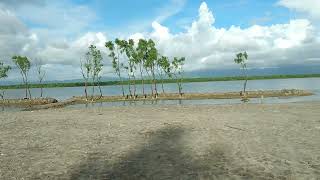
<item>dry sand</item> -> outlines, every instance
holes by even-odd
[[[130,107],[116,107],[97,109],[68,109],[46,110],[30,112],[2,112],[0,119],[0,180],[15,179],[320,179],[320,102],[307,103],[282,104],[274,105],[259,105],[251,104],[212,106],[207,105],[195,106],[152,106]]]

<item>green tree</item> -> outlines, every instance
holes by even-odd
[[[161,80],[162,90],[163,93],[165,93],[164,86],[164,76],[167,75],[170,71],[170,63],[168,57],[162,56],[159,59],[158,57],[157,63],[157,67],[159,76]]]
[[[120,66],[122,68],[127,72],[128,79],[127,84],[128,82],[128,89],[130,97],[134,96],[133,95],[131,87],[131,76],[132,78],[131,71],[130,63],[129,59],[125,59],[127,60],[126,63],[121,63]],[[127,51],[128,47],[129,46],[127,41],[125,40],[116,39],[115,42],[116,43],[119,50],[119,53],[120,51],[118,58],[121,55],[124,59],[124,55],[127,55]]]
[[[138,62],[138,55],[136,50],[134,46],[134,41],[131,39],[128,40],[130,41],[124,41],[125,50],[128,61],[128,64],[127,71],[128,69],[129,83],[132,77],[133,81],[132,82],[133,86],[133,97],[136,98],[136,78],[135,73],[136,69],[136,65]]]
[[[90,79],[90,74],[92,74],[92,69],[93,69],[91,60],[87,54],[86,54],[84,63],[80,58],[80,66],[82,75],[84,80],[85,86],[85,95],[87,101],[88,99],[88,83]]]
[[[13,61],[19,69],[20,71],[21,77],[22,75],[23,83],[25,84],[25,88],[26,98],[28,98],[28,93],[31,100],[31,93],[29,88],[28,77],[28,73],[30,69],[31,65],[30,60],[25,56],[13,56],[12,59]]]
[[[100,95],[100,99],[102,96],[102,92],[100,84],[101,74],[102,69],[103,65],[102,62],[103,58],[101,54],[100,50],[98,50],[96,46],[92,45],[89,46],[89,50],[87,53],[88,58],[90,59],[91,65],[92,70],[91,70],[92,88],[92,99],[93,99],[95,92],[95,87],[97,84],[99,89]]]
[[[42,99],[43,95],[43,85],[42,85],[44,78],[46,74],[45,70],[43,68],[43,63],[41,59],[36,59],[35,63],[36,67],[37,75],[39,81],[40,89],[40,96]]]
[[[171,71],[170,76],[174,78],[175,79],[178,86],[178,91],[180,96],[182,96],[182,90],[183,76],[184,70],[183,72],[183,67],[185,60],[185,58],[183,57],[180,58],[174,57],[174,59],[171,64]]]
[[[156,74],[155,72],[157,59],[158,57],[158,52],[155,46],[155,44],[153,40],[149,39],[147,43],[146,57],[145,66],[146,71],[149,77],[151,73],[152,80],[151,87],[152,96],[156,98],[157,98],[158,95],[157,90]],[[150,74],[149,73],[150,70]]]
[[[240,65],[243,73],[243,75],[245,78],[243,90],[243,93],[245,96],[246,92],[246,88],[248,79],[247,70],[247,63],[246,61],[248,60],[248,56],[247,52],[245,52],[241,53],[243,52],[236,54],[236,58],[234,60],[235,63]]]
[[[115,43],[111,41],[106,42],[105,47],[110,51],[109,56],[112,60],[112,66],[115,71],[115,72],[119,78],[121,82],[122,94],[124,98],[125,96],[123,84],[123,80],[121,76],[121,69],[122,65],[119,58],[120,57],[119,48],[118,44],[119,44],[119,40],[117,39],[114,41],[118,43],[116,43]]]
[[[146,96],[144,82],[143,72],[145,65],[144,65],[146,60],[147,54],[147,41],[143,39],[140,39],[138,43],[138,45],[136,49],[137,55],[136,63],[139,64],[140,75],[142,88],[142,93],[145,98]]]
[[[8,77],[8,73],[11,68],[10,66],[6,65],[4,65],[4,63],[0,61],[0,79],[4,79]],[[4,92],[3,90],[0,94],[0,95],[3,101],[4,97]]]

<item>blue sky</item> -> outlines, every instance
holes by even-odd
[[[86,6],[95,11],[97,18],[88,29],[91,30],[103,30],[126,31],[126,28],[131,25],[139,26],[131,29],[135,30],[151,30],[151,23],[144,25],[143,23],[153,21],[157,16],[161,16],[163,10],[176,11],[170,16],[164,19],[161,23],[166,26],[169,27],[172,32],[179,32],[184,30],[185,26],[189,26],[198,16],[198,8],[203,1],[197,0],[141,0],[137,1],[125,0],[118,1],[110,0],[72,0],[72,4]],[[268,25],[288,22],[288,20],[297,17],[297,14],[284,7],[277,5],[278,0],[208,0],[210,1],[205,1],[210,9],[213,11],[216,18],[215,27],[220,28],[227,28],[233,25],[245,28],[255,24],[264,25]]]
[[[160,53],[171,58],[178,56],[186,57],[185,71],[191,72],[196,71],[210,71],[239,68],[233,61],[234,55],[241,51],[247,51],[250,57],[248,67],[253,68],[279,68],[285,66],[294,66],[299,67],[299,65],[320,66],[320,5],[319,0],[183,0],[65,0],[58,1],[43,0],[0,0],[0,57],[6,63],[12,65],[11,57],[16,54],[28,56],[31,60],[42,59],[47,72],[47,80],[56,80],[77,79],[81,78],[79,61],[84,55],[90,44],[94,44],[103,52],[104,60],[103,77],[115,76],[110,65],[110,60],[107,56],[108,52],[104,45],[106,41],[116,38],[129,39],[150,38],[155,41]],[[8,79],[14,80],[19,79],[19,73],[14,69]],[[292,69],[293,74],[298,71]]]

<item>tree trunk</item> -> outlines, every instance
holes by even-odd
[[[87,86],[87,80],[85,80],[85,95],[87,101],[88,99]]]
[[[120,75],[120,72],[118,75],[121,83],[122,95],[124,98],[125,96],[124,89],[123,80]]]
[[[246,71],[246,69],[247,71],[246,66],[243,67],[244,77],[245,75],[245,80],[243,89],[244,95],[246,93],[246,89],[248,78],[248,76]]]
[[[128,82],[128,86],[130,97],[132,97],[131,84],[131,80],[129,72],[128,74],[128,78],[129,78]]]
[[[243,90],[245,94],[246,92],[247,80],[247,78],[244,83],[244,89]]]
[[[154,66],[152,69],[152,75],[154,86],[155,96],[157,99],[157,94],[158,94],[157,90],[156,79],[154,70]]]
[[[144,82],[143,74],[142,69],[142,63],[140,63],[140,69],[141,79],[142,89],[142,93],[144,97],[145,95]]]
[[[148,77],[151,89],[151,94],[153,98],[154,95],[153,82],[151,79],[151,77],[148,71],[149,70],[146,70]],[[151,80],[151,84],[150,82]]]
[[[158,65],[157,67],[159,76],[161,81],[162,93],[165,94],[164,87],[163,73],[163,71],[162,71],[160,66],[160,69]]]
[[[181,74],[180,81],[180,94],[182,97],[182,88],[183,80],[183,76]]]
[[[27,83],[25,81],[25,98],[28,99],[28,92]]]
[[[177,80],[178,90],[179,95],[181,96],[181,90],[179,80]]]
[[[98,80],[98,86],[100,94],[100,98],[102,98],[103,94],[102,96],[102,90],[100,84],[100,80]]]
[[[133,92],[134,98],[135,100],[136,94],[136,85],[135,81],[136,81],[134,73],[133,74],[133,84],[134,88]]]
[[[31,93],[29,85],[29,83],[27,84],[28,88],[29,98],[32,99]]]
[[[161,78],[162,86],[162,90],[163,94],[165,94],[164,85],[164,81],[162,77]]]
[[[43,95],[43,88],[41,84],[40,92],[40,96],[42,99]]]
[[[30,89],[29,87],[27,75],[25,73],[26,86],[27,92],[28,90],[29,98],[32,99]]]
[[[181,98],[182,93],[181,95],[181,89],[180,85],[181,87],[179,80],[179,78],[175,75],[176,82],[178,86],[178,92]]]
[[[117,60],[118,72],[117,71],[120,81],[121,81],[122,95],[124,98],[125,96],[124,89],[123,80],[121,76],[120,63],[119,52],[117,47],[117,58],[118,56]]]
[[[93,77],[92,82],[92,102],[94,100],[95,90],[95,77]]]
[[[5,92],[3,89],[2,92],[0,94],[2,100],[4,100],[4,96]]]

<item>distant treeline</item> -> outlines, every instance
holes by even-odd
[[[275,79],[282,79],[299,78],[303,78],[320,77],[320,74],[300,74],[298,75],[280,75],[258,76],[248,76],[247,79],[250,80],[256,80]],[[231,77],[217,77],[189,78],[184,78],[183,81],[184,83],[191,82],[200,82],[221,81],[230,81],[245,80],[245,77],[241,76],[233,76]],[[80,87],[85,86],[85,82],[72,82],[70,83],[59,83],[37,84],[30,84],[29,87],[32,88],[40,88],[42,87],[47,88],[68,87]],[[100,82],[101,87],[102,86],[122,85],[128,85],[128,80],[124,80],[123,82],[119,81],[110,81]],[[3,89],[21,89],[25,88],[25,85],[21,84],[17,85],[10,85],[0,86]],[[166,83],[175,83],[177,82],[173,79],[164,79],[163,82]],[[149,79],[151,80],[144,80],[145,85],[146,84],[151,84],[153,80]],[[136,85],[137,84],[141,84],[141,80],[135,80]],[[92,86],[92,83],[88,83],[89,86]]]

